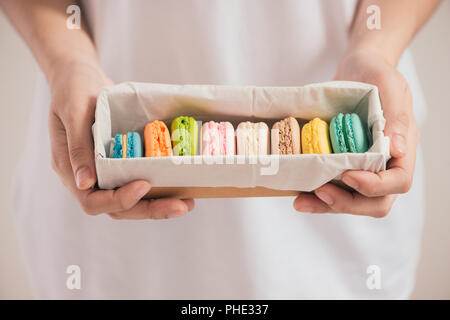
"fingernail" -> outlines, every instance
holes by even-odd
[[[184,204],[184,206],[178,206],[174,209],[167,213],[167,217],[170,218],[174,218],[182,216],[187,212],[188,208],[187,204]]]
[[[193,199],[182,199],[186,205],[187,207],[187,211],[191,211],[194,207],[195,206],[194,201]]]
[[[348,176],[343,176],[342,179],[345,184],[354,189],[357,190],[359,186],[358,182],[352,178]]]
[[[89,180],[92,178],[88,167],[81,167],[76,173],[76,184],[79,189],[85,189],[91,187],[91,184]]]
[[[298,211],[306,213],[312,213],[314,212],[314,208],[311,206],[300,206],[298,209]]]
[[[332,205],[334,202],[333,198],[327,193],[323,191],[317,191],[315,193],[317,197],[328,205]]]
[[[144,184],[140,186],[139,186],[135,192],[134,194],[136,199],[139,200],[149,192],[150,186],[148,184]]]
[[[186,213],[185,212],[184,210],[178,210],[168,213],[168,218],[174,218],[182,216]]]
[[[404,154],[406,151],[406,141],[404,137],[400,135],[396,134],[394,134],[392,138],[392,140],[394,147],[399,153]]]

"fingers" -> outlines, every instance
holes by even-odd
[[[144,195],[147,194],[151,187],[149,183],[143,180],[134,181],[116,190],[79,190],[76,185],[69,156],[65,130],[63,124],[56,115],[50,112],[49,119],[49,126],[52,156],[52,166],[59,176],[64,185],[68,188],[77,199],[85,212],[90,215],[97,215],[103,213],[109,213],[110,216],[116,219],[159,219],[177,217],[185,214],[194,208],[194,201],[190,199],[183,200],[177,199],[141,200]]]
[[[343,174],[342,181],[346,184],[366,197],[378,197],[393,194],[400,194],[408,192],[412,184],[412,174],[401,167],[394,168],[374,174],[376,173],[365,171],[349,171]]]
[[[103,213],[107,213],[112,219],[126,219],[130,220],[145,219],[165,219],[183,216],[194,208],[194,202],[192,199],[182,200],[174,198],[167,198],[155,200],[142,200],[142,197],[147,194],[150,189],[150,184],[142,180],[138,180],[130,183],[116,190],[98,190],[89,192],[79,191],[85,194],[80,198],[80,202],[85,212],[91,215],[97,215]]]
[[[391,195],[379,197],[368,198],[356,192],[352,193],[346,191],[332,184],[327,184],[314,191],[315,195],[332,209],[332,212],[339,213],[345,213],[375,217],[379,218],[384,217],[390,212],[393,203],[397,195]]]
[[[150,190],[151,186],[147,181],[141,180],[130,182],[130,183],[116,190],[79,190],[72,186],[72,191],[79,201],[84,212],[90,215],[98,215],[106,212],[112,219],[127,219],[131,220],[142,219],[165,219],[183,216],[194,208],[194,201],[191,199],[183,200],[172,198],[167,198],[156,200],[141,200]]]
[[[131,209],[119,212],[108,214],[111,218],[120,220],[125,219],[135,220],[142,219],[164,219],[180,217],[185,215],[189,211],[193,209],[193,200],[183,200],[172,198],[163,198],[165,199],[149,200],[143,200]]]
[[[414,132],[414,127],[409,132],[408,138],[411,142],[405,155],[400,158],[393,158],[389,161],[387,170],[376,173],[364,171],[348,171],[343,174],[342,181],[357,192],[348,192],[332,184],[327,184],[317,189],[314,194],[302,194],[295,200],[294,205],[295,209],[302,212],[307,212],[322,213],[326,212],[341,213],[346,213],[376,217],[383,217],[388,214],[395,199],[397,194],[408,192],[412,184],[415,163],[417,142],[417,137]]]
[[[403,157],[397,158],[391,158],[387,165],[387,170],[376,173],[365,171],[347,171],[342,176],[342,181],[349,186],[363,195],[369,197],[377,197],[392,194],[400,194],[408,192],[412,185],[416,156],[416,151],[418,143],[418,131],[415,125],[410,127],[408,134],[408,148]]]
[[[97,215],[103,213],[119,212],[128,210],[134,207],[141,199],[144,196],[150,191],[151,185],[147,181],[141,180],[131,182],[124,186],[116,190],[95,190],[84,192],[78,192],[78,199],[84,211],[90,215]]]
[[[383,217],[388,214],[397,194],[404,193],[408,191],[411,187],[413,178],[418,140],[417,128],[414,124],[408,131],[408,149],[404,156],[399,158],[392,158],[388,163],[387,170],[376,173],[364,171],[348,171],[343,174],[342,179],[345,184],[356,190],[353,194],[331,184],[327,184],[316,190],[314,194],[301,193],[294,202],[294,207],[297,211],[304,212],[323,213],[327,212],[334,213],[347,213],[377,217]]]
[[[134,181],[116,190],[94,190],[96,179],[94,152],[91,128],[93,122],[96,99],[98,91],[105,83],[110,84],[101,72],[97,79],[88,67],[75,75],[79,78],[71,76],[69,80],[76,84],[72,91],[64,92],[68,85],[56,90],[49,116],[49,128],[52,157],[52,167],[63,183],[79,201],[84,211],[91,215],[106,213],[115,218],[122,219],[160,219],[180,216],[193,209],[195,203],[190,199],[185,200],[175,199],[141,200],[148,193],[151,187],[150,183],[142,180]]]
[[[66,129],[67,141],[70,160],[77,188],[81,190],[85,190],[90,188],[95,184],[96,180],[93,145],[93,141],[91,129],[94,115],[92,110],[88,110],[84,112],[78,112],[76,116],[69,116],[64,124]]]
[[[57,115],[50,111],[48,121],[50,142],[51,150],[51,162],[53,170],[57,173],[60,178],[61,182],[68,188],[73,188],[74,184],[74,179],[70,162],[70,159],[68,155],[68,151],[66,133],[63,125],[61,121]]]
[[[315,194],[309,193],[300,193],[300,194],[294,201],[294,207],[296,211],[307,213],[322,213],[331,212],[331,211],[330,207],[323,202],[314,195]]]
[[[378,84],[380,90],[379,92],[380,98],[383,108],[383,114],[386,120],[386,125],[384,131],[385,135],[389,137],[391,142],[390,151],[392,157],[399,158],[405,155],[408,149],[408,132],[412,123],[414,122],[414,118],[412,104],[412,96],[407,81],[398,73],[388,78]]]
[[[61,178],[65,184],[78,200],[84,212],[90,215],[98,215],[104,213],[108,213],[111,218],[118,219],[164,219],[182,216],[194,208],[194,201],[191,199],[183,200],[171,198],[156,200],[140,200],[151,190],[151,185],[147,181],[141,180],[134,181],[116,190],[80,190],[76,187],[71,170],[66,167],[65,171],[61,173]]]
[[[390,138],[390,153],[392,157],[387,166],[387,170],[377,173],[361,171],[347,171],[342,176],[342,181],[357,192],[349,192],[331,184],[327,184],[317,189],[313,195],[304,196],[300,195],[295,201],[294,205],[297,210],[305,207],[314,208],[314,212],[338,212],[380,217],[384,216],[389,212],[397,194],[404,193],[410,189],[413,177],[417,147],[419,138],[419,131],[413,114],[412,95],[406,80],[402,75],[389,64],[379,59],[373,59],[371,52],[364,51],[348,56],[341,61],[336,77],[345,80],[361,81],[377,85],[386,123],[384,134]]]
[[[294,203],[294,206],[296,210],[303,212],[302,208],[312,208],[314,213],[323,213],[327,212],[332,213],[345,213],[364,216],[369,216],[377,218],[385,217],[390,211],[396,197],[396,195],[368,198],[358,193],[350,193],[332,184],[326,184],[315,191],[314,194],[302,194],[297,197]]]
[[[187,206],[188,207],[188,211],[189,211],[193,210],[195,206],[195,202],[194,199],[182,199]]]

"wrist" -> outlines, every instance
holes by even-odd
[[[353,56],[361,55],[365,55],[373,57],[382,60],[396,69],[401,53],[392,48],[387,45],[383,45],[377,41],[366,39],[368,40],[364,40],[355,42],[350,42],[346,50],[343,55],[343,59]]]
[[[107,78],[104,73],[99,64],[96,58],[91,55],[75,54],[67,55],[69,54],[62,54],[53,58],[50,66],[44,69],[44,73],[51,89],[52,88],[62,84],[62,79],[68,79],[69,76],[81,72],[88,72],[93,75],[97,77],[102,77]]]

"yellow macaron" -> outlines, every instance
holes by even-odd
[[[303,126],[302,131],[301,137],[302,153],[307,154],[329,154],[332,152],[330,140],[329,135],[329,128],[328,123],[318,118],[315,118]]]

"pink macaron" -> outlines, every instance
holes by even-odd
[[[235,138],[234,129],[233,125],[229,122],[218,122],[210,121],[202,124],[201,135],[201,155],[235,155]]]

